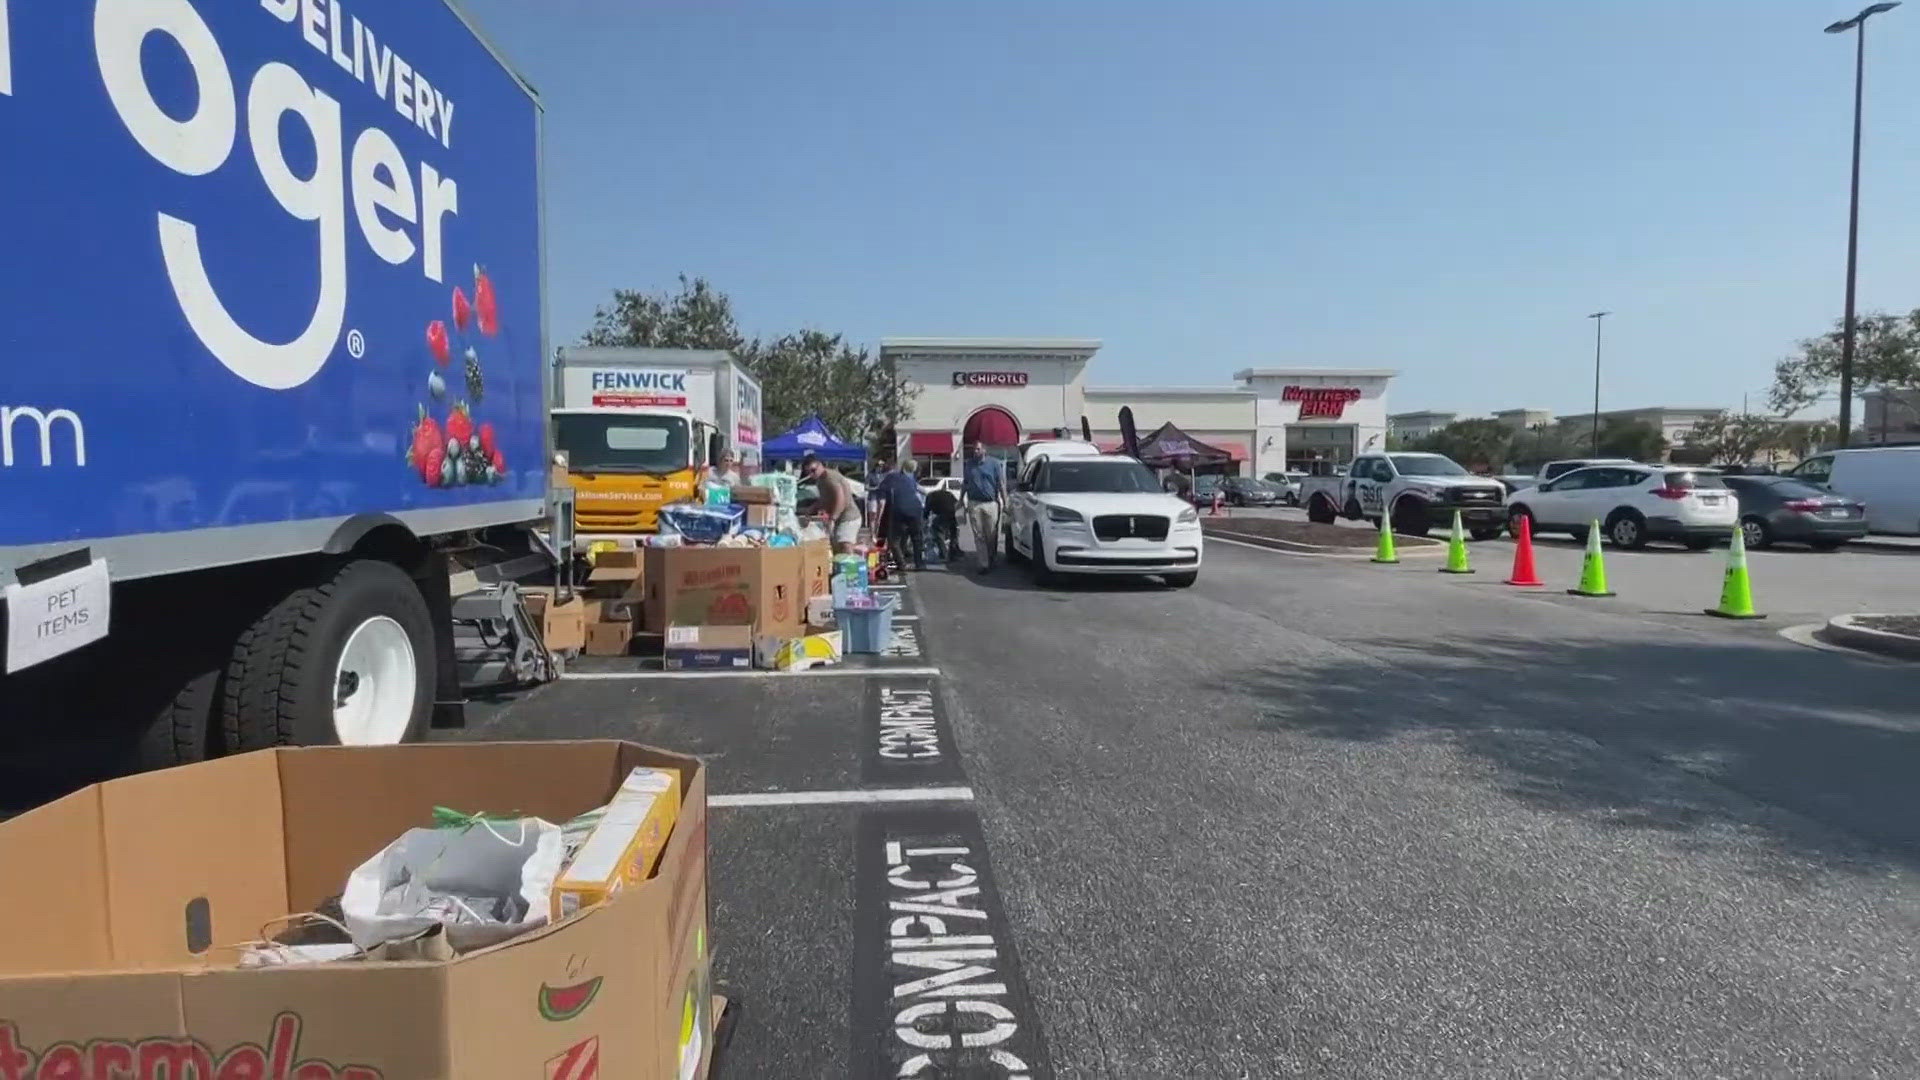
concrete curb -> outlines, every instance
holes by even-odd
[[[1860,613],[1833,617],[1816,632],[1816,636],[1829,643],[1876,654],[1905,660],[1920,661],[1920,638],[1878,630],[1859,625],[1857,619],[1879,613]]]

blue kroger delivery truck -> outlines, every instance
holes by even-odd
[[[548,477],[538,99],[450,0],[0,0],[0,639],[0,729],[124,752],[127,766],[152,766],[279,744],[400,742],[421,732],[437,703],[453,700],[446,552],[533,522],[544,513]]]

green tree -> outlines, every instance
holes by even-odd
[[[850,346],[841,335],[806,329],[765,341],[750,342],[741,352],[743,362],[761,379],[768,429],[782,431],[815,412],[841,438],[865,442],[909,415],[917,388],[902,379],[892,361],[875,357],[867,348]]]
[[[612,304],[596,309],[593,325],[582,338],[584,345],[605,347],[703,349],[737,351],[747,343],[736,322],[729,296],[712,288],[705,278],[678,276],[679,290],[671,294],[652,294],[628,290],[615,290]]]
[[[1509,449],[1509,464],[1523,472],[1534,473],[1547,462],[1579,457],[1586,452],[1588,441],[1578,438],[1566,424],[1552,423],[1537,425],[1515,434]]]
[[[1856,393],[1877,389],[1904,389],[1920,386],[1920,308],[1905,315],[1870,313],[1857,318],[1854,369],[1854,388]],[[1844,325],[1837,322],[1834,330],[1800,342],[1798,354],[1777,362],[1768,403],[1779,413],[1786,416],[1813,404],[1837,388]]]
[[[1598,445],[1598,456],[1623,458],[1638,461],[1659,461],[1666,452],[1667,442],[1658,427],[1648,422],[1615,417],[1603,419]]]
[[[1492,418],[1471,418],[1453,422],[1417,441],[1413,449],[1445,455],[1469,470],[1489,472],[1506,464],[1514,430]]]
[[[863,442],[909,414],[916,389],[901,380],[892,362],[877,358],[867,348],[850,346],[841,335],[808,329],[767,339],[749,338],[739,328],[730,298],[703,278],[680,275],[676,292],[656,294],[616,289],[612,303],[599,309],[581,343],[592,346],[729,350],[761,382],[765,430],[781,432],[815,411],[840,437]]]
[[[1791,432],[1794,427],[1777,417],[1739,413],[1726,413],[1701,420],[1685,436],[1682,443],[1690,458],[1696,458],[1703,464],[1748,464],[1766,452],[1787,449],[1792,440]]]

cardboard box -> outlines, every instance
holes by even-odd
[[[800,597],[804,601],[813,597],[827,594],[830,589],[833,556],[830,542],[826,540],[802,541],[798,546],[802,559]]]
[[[683,1057],[699,1063],[713,1043],[708,947],[705,772],[696,760],[617,741],[280,749],[109,781],[0,824],[0,860],[33,870],[0,879],[0,920],[14,929],[0,955],[0,1050],[10,1075],[395,1080],[608,1076],[679,1080]],[[235,946],[290,913],[314,910],[340,892],[351,869],[409,828],[432,822],[434,806],[524,812],[560,823],[609,801],[622,778],[637,766],[674,770],[683,790],[679,816],[655,875],[575,917],[453,960],[314,964],[240,969]],[[681,1019],[690,1005],[695,1015],[683,1043]]]
[[[552,652],[578,651],[585,646],[587,632],[587,605],[577,593],[564,601],[557,601],[555,589],[548,587],[521,589],[523,603],[531,619],[540,633],[545,647]]]
[[[745,526],[751,528],[774,528],[778,519],[778,508],[770,504],[753,504],[745,507],[746,511],[744,522]]]
[[[776,501],[775,493],[771,488],[757,485],[742,485],[731,488],[730,498],[735,503],[750,507],[758,505],[773,505]]]
[[[667,669],[748,669],[754,665],[754,640],[750,626],[693,626],[669,625],[665,632],[664,665]]]
[[[592,656],[625,656],[630,653],[634,636],[634,623],[623,620],[596,620],[586,624],[584,654]]]
[[[802,633],[804,610],[797,595],[801,555],[800,548],[689,547],[651,548],[646,551],[646,600],[643,620],[648,631],[663,632],[669,624],[686,627],[749,626],[755,636],[796,637]]]
[[[635,609],[644,601],[645,567],[644,553],[640,549],[620,548],[601,552],[595,559],[584,588],[587,596],[598,610],[590,615],[590,621],[633,621],[636,617]]]

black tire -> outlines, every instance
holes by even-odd
[[[1537,522],[1532,520],[1533,516],[1529,507],[1524,504],[1516,504],[1508,510],[1508,532],[1517,539],[1519,534],[1518,525],[1519,518],[1529,518],[1530,533],[1535,534],[1539,533]]]
[[[1623,508],[1615,511],[1606,519],[1603,529],[1606,538],[1617,546],[1625,550],[1643,550],[1648,544],[1647,526],[1644,518],[1639,512]]]
[[[383,562],[363,560],[348,563],[324,583],[296,590],[279,601],[243,633],[226,668],[221,695],[221,727],[226,746],[235,752],[281,746],[338,744],[333,718],[338,664],[350,633],[379,616],[393,620],[404,630],[412,648],[415,671],[413,711],[399,741],[416,740],[428,722],[434,696],[434,639],[429,608],[413,581],[397,567]]]
[[[1033,528],[1031,540],[1031,550],[1029,564],[1035,584],[1043,586],[1051,584],[1057,579],[1055,573],[1048,567],[1039,528],[1037,524]]]
[[[1684,542],[1686,548],[1691,551],[1705,551],[1713,547],[1716,542],[1713,538],[1689,537]]]
[[[1844,546],[1849,541],[1841,540],[1818,540],[1809,542],[1809,546],[1814,550],[1820,552],[1834,552]]]
[[[1010,565],[1019,565],[1027,562],[1027,557],[1015,548],[1010,528],[1003,528],[1002,549],[1004,561]]]
[[[1320,495],[1315,495],[1308,500],[1307,511],[1308,520],[1315,523],[1330,524],[1334,522],[1338,516],[1330,501]]]
[[[173,695],[155,710],[149,723],[139,734],[133,752],[133,769],[148,771],[201,762],[221,755],[225,745],[216,713],[223,669],[215,665],[189,675]]]
[[[1471,538],[1476,541],[1485,541],[1494,539],[1500,536],[1504,530],[1499,527],[1483,527],[1470,530]]]
[[[1739,525],[1743,533],[1743,538],[1746,548],[1764,548],[1773,544],[1773,538],[1770,530],[1763,519],[1750,515],[1742,518]]]
[[[1427,537],[1431,527],[1431,521],[1427,505],[1420,500],[1404,496],[1393,505],[1391,517],[1391,527],[1394,532],[1403,535],[1417,537]]]
[[[1189,572],[1163,575],[1163,579],[1170,588],[1179,589],[1189,588],[1197,582],[1198,571]]]
[[[1344,517],[1349,520],[1357,520],[1363,516],[1364,510],[1357,498],[1349,497],[1343,512]]]

